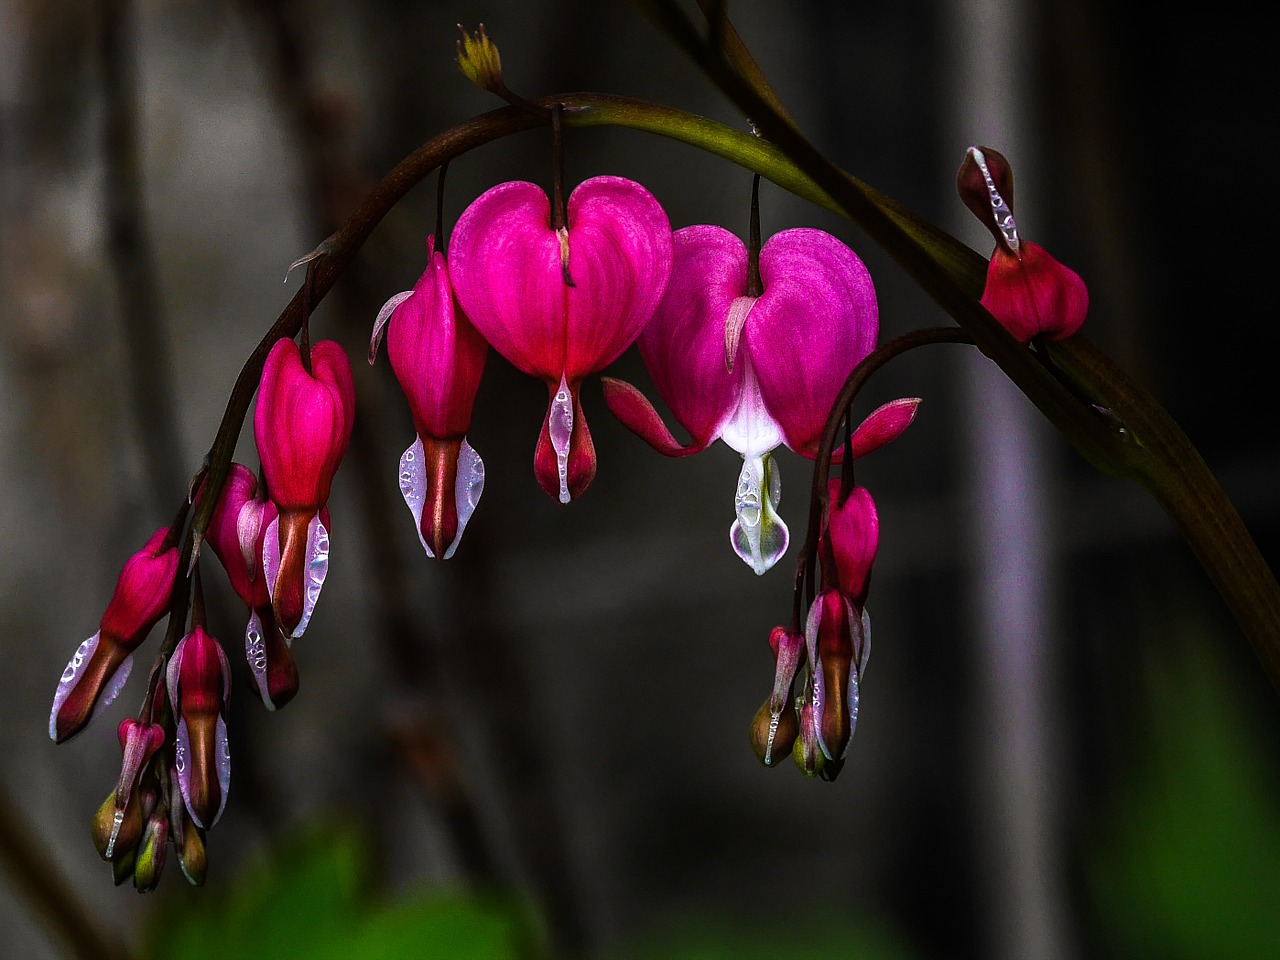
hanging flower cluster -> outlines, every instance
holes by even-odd
[[[874,360],[880,323],[876,295],[867,267],[844,242],[818,229],[788,228],[759,244],[757,179],[749,244],[719,226],[700,224],[673,231],[661,204],[640,184],[614,175],[589,178],[563,200],[558,170],[553,199],[529,182],[503,182],[475,199],[456,221],[446,256],[442,225],[427,242],[427,265],[413,288],[390,298],[376,316],[368,351],[371,365],[385,337],[391,367],[408,403],[416,436],[399,460],[398,482],[425,554],[443,560],[454,556],[484,492],[485,467],[468,436],[489,348],[547,386],[548,402],[533,454],[534,479],[562,505],[582,497],[596,473],[597,457],[582,403],[582,384],[636,344],[658,393],[690,439],[680,443],[639,388],[603,377],[605,404],[623,424],[663,455],[681,458],[722,440],[742,457],[728,539],[734,552],[760,575],[785,555],[791,535],[780,515],[779,445],[815,462],[817,499],[804,552],[792,620],[769,635],[775,666],[773,688],[751,724],[752,747],[767,767],[789,752],[805,774],[835,779],[854,733],[870,648],[867,592],[880,535],[871,493],[852,482],[853,463],[901,435],[917,415],[918,398],[894,400],[873,411],[833,454],[832,430],[849,419],[854,373]],[[51,739],[67,741],[115,699],[129,676],[133,654],[165,615],[171,618],[140,709],[116,728],[123,756],[119,780],[93,819],[93,840],[119,882],[150,891],[160,879],[170,842],[186,878],[202,884],[207,867],[205,837],[226,808],[230,784],[230,660],[205,623],[198,545],[207,542],[245,608],[244,653],[252,689],[269,711],[282,708],[298,694],[300,678],[292,647],[310,623],[330,566],[331,487],[352,435],[355,396],[351,366],[338,343],[308,341],[308,296],[301,338],[265,344],[253,421],[260,470],[222,460],[216,490],[203,470],[173,525],[158,530],[125,564],[97,632],[78,647],[57,685],[49,721]],[[1088,297],[1077,275],[1016,234],[1009,166],[996,152],[972,147],[959,174],[960,194],[998,242],[981,303],[1020,340],[1069,336],[1082,323]],[[465,73],[527,108],[502,83],[497,50],[481,31],[458,49]],[[191,567],[181,571],[178,543],[193,503],[204,520],[190,522]],[[825,481],[834,462],[844,476]]]

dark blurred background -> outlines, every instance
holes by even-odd
[[[1093,473],[984,359],[953,345],[911,355],[875,378],[859,406],[907,395],[925,398],[916,425],[858,469],[880,506],[882,545],[869,600],[876,643],[848,765],[834,785],[756,763],[745,729],[773,682],[767,631],[788,617],[794,554],[757,579],[727,546],[738,457],[722,445],[683,461],[662,460],[608,416],[594,380],[584,390],[600,471],[583,501],[563,509],[538,490],[530,466],[546,390],[491,353],[469,440],[487,463],[486,492],[456,557],[444,565],[424,558],[396,489],[396,461],[413,430],[385,359],[371,370],[361,361],[378,307],[417,278],[436,212],[432,177],[380,226],[313,320],[313,335],[340,339],[355,364],[362,420],[333,494],[334,563],[312,627],[294,647],[303,680],[297,701],[269,716],[239,682],[232,705],[234,776],[204,891],[190,891],[172,862],[161,890],[145,899],[115,887],[88,840],[88,821],[119,773],[114,724],[134,708],[156,639],[142,650],[122,700],[82,736],[56,750],[44,734],[50,698],[66,658],[94,630],[123,560],[172,515],[214,434],[236,371],[301,281],[284,270],[326,236],[382,174],[428,137],[497,103],[460,77],[453,62],[454,23],[485,24],[500,46],[509,85],[527,95],[590,89],[661,101],[744,128],[745,123],[646,19],[627,3],[254,2],[97,4],[0,1],[0,644],[8,679],[0,705],[6,818],[36,844],[98,926],[142,955],[167,956],[184,926],[281,956],[306,937],[303,906],[261,935],[237,906],[251,889],[262,912],[292,883],[297,835],[350,836],[371,867],[357,882],[368,910],[445,891],[505,891],[532,909],[554,957],[909,957],[913,958],[1268,957],[1280,955],[1280,710],[1242,635],[1170,522],[1139,489]],[[1273,567],[1280,516],[1272,265],[1275,194],[1264,178],[1274,126],[1271,35],[1239,0],[1188,17],[1094,0],[906,0],[885,5],[814,0],[801,4],[729,3],[729,13],[800,126],[840,165],[988,253],[990,242],[955,199],[953,174],[971,142],[999,148],[1017,170],[1019,228],[1086,277],[1093,302],[1085,331],[1164,402],[1215,470]],[[567,177],[624,174],[651,188],[676,226],[715,221],[745,236],[750,175],[683,146],[623,129],[568,132]],[[833,231],[864,255],[878,286],[883,339],[947,319],[856,227],[765,184],[763,232],[804,224]],[[135,119],[145,242],[156,276],[122,280],[106,210],[121,188],[105,137],[114,113],[104,89],[103,36]],[[537,130],[485,147],[451,165],[445,218],[502,179],[550,180],[548,136]],[[64,941],[31,903],[29,877],[0,875],[0,954],[33,959],[66,956]],[[211,566],[213,628],[241,671],[242,612]],[[799,539],[810,464],[782,450],[783,516]],[[164,334],[131,349],[125,333],[148,310]],[[631,350],[609,372],[648,388],[647,373]],[[404,956],[462,956],[446,935]],[[238,459],[257,466],[248,429]]]

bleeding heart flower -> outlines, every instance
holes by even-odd
[[[350,365],[341,347],[333,341],[319,341],[311,347],[310,371],[304,366],[298,346],[291,339],[283,338],[269,351],[260,382],[254,420],[255,438],[270,498],[280,514],[267,528],[264,545],[264,566],[276,619],[287,636],[300,637],[308,624],[328,568],[329,531],[318,515],[329,497],[331,482],[349,443],[354,413],[354,387]]]
[[[100,622],[99,631],[80,645],[64,670],[55,693],[49,724],[50,737],[60,743],[75,735],[89,723],[96,710],[111,703],[127,681],[132,665],[132,653],[145,639],[150,630],[167,612],[179,561],[179,552],[175,545],[167,543],[171,530],[167,526],[156,531],[141,550],[129,559],[120,573],[114,593]]]
[[[770,454],[781,443],[810,458],[815,456],[830,409],[849,374],[874,348],[878,334],[878,311],[873,284],[860,258],[841,241],[819,230],[800,228],[776,233],[760,250],[761,295],[748,295],[748,249],[735,235],[717,226],[698,225],[675,231],[672,279],[654,318],[637,341],[642,357],[662,398],[692,438],[688,446],[677,442],[643,393],[623,381],[604,378],[605,399],[615,416],[662,454],[676,457],[698,452],[719,438],[743,456],[730,535],[734,551],[760,575],[774,565],[787,549],[789,533],[776,511],[780,496],[779,474]],[[854,456],[862,456],[899,435],[912,422],[919,400],[903,399],[884,406],[867,418],[854,437]]]
[[[277,516],[277,508],[271,501],[257,497],[257,479],[247,467],[233,462],[206,534],[206,540],[221,563],[233,588],[248,607],[249,615],[245,630],[245,654],[260,698],[270,711],[286,705],[297,693],[299,686],[298,671],[290,650],[290,639],[280,629],[273,611],[264,568],[264,543],[267,531]],[[318,521],[327,530],[329,526],[328,510],[322,507]]]
[[[225,718],[230,696],[230,670],[228,661],[219,644],[201,626],[197,626],[180,641],[170,659],[166,675],[168,695],[177,718],[174,769],[185,805],[196,825],[202,829],[209,829],[215,824],[225,806],[230,776],[230,759]]]
[[[448,269],[458,301],[486,340],[519,369],[546,382],[551,397],[535,453],[535,475],[545,491],[566,504],[583,493],[595,474],[596,457],[579,398],[582,379],[613,361],[633,342],[653,314],[666,287],[672,264],[672,242],[669,222],[659,203],[640,185],[619,177],[597,177],[581,183],[568,198],[565,226],[553,228],[550,201],[537,185],[511,181],[492,188],[471,204],[455,225]]]
[[[989,148],[969,147],[958,174],[957,186],[962,200],[991,233],[996,242],[981,303],[1016,339],[1025,344],[1038,335],[1060,340],[1077,332],[1087,315],[1088,291],[1082,279],[1036,244],[1020,239],[1013,213],[1013,174],[1006,157]]]
[[[409,402],[418,439],[402,454],[399,473],[401,492],[414,517],[422,547],[430,557],[451,558],[484,489],[484,464],[467,440],[474,400],[484,368],[488,345],[456,302],[443,252],[434,250],[435,237],[428,239],[428,266],[413,289],[390,298],[375,321],[369,352],[369,362],[373,364],[385,326],[392,368]]]

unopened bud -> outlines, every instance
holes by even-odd
[[[169,821],[163,814],[150,817],[147,823],[142,841],[137,850],[133,873],[134,887],[141,893],[151,892],[158,885],[166,859],[169,829]]]
[[[462,34],[462,39],[456,43],[458,65],[464,76],[473,83],[490,92],[501,95],[505,90],[498,47],[487,36],[484,25],[480,24],[477,32],[469,35],[464,27],[459,23],[458,27]]]
[[[133,852],[143,832],[143,817],[140,799],[141,791],[133,790],[124,808],[116,807],[116,792],[112,790],[93,818],[91,830],[95,846],[103,860],[118,862]]]
[[[775,766],[790,753],[799,730],[793,699],[789,698],[781,711],[774,713],[771,708],[771,698],[764,701],[752,721],[749,733],[752,748],[759,760],[767,767]]]

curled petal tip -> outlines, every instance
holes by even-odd
[[[601,381],[606,405],[615,418],[658,452],[669,457],[680,457],[706,449],[706,443],[695,441],[687,446],[680,444],[671,433],[649,400],[639,389],[624,381],[609,377],[602,377]]]

